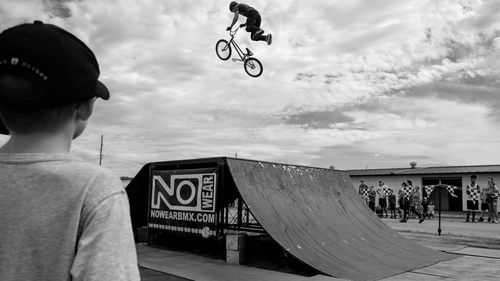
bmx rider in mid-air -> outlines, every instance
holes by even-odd
[[[266,41],[269,46],[272,42],[272,34],[263,35],[264,31],[260,28],[261,22],[261,17],[258,11],[254,8],[248,5],[234,1],[232,1],[229,6],[229,10],[234,13],[234,17],[231,24],[227,29],[229,32],[236,23],[240,14],[247,17],[246,23],[239,26],[241,27],[246,26],[245,30],[251,33],[251,39],[254,41]]]

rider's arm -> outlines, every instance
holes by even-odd
[[[234,16],[232,22],[230,26],[232,28],[237,21],[238,21],[239,15],[239,11],[237,8],[235,12],[234,11]]]

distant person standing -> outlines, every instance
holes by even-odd
[[[373,185],[372,184],[369,188],[368,194],[369,200],[369,208],[373,211],[375,212],[375,203],[377,194],[375,190]]]
[[[421,223],[424,221],[424,217],[422,215],[421,211],[422,207],[421,202],[421,196],[420,191],[418,186],[415,186],[411,194],[410,205],[410,212],[413,214],[417,215],[417,216],[419,219],[419,223]]]
[[[412,182],[411,180],[407,180],[407,187],[409,191],[408,204],[408,218],[410,217],[411,213],[412,201],[413,187]]]
[[[403,211],[403,218],[399,221],[402,222],[407,222],[410,205],[410,197],[411,189],[406,182],[401,183],[401,188],[399,191],[399,203],[400,207]]]
[[[359,184],[358,191],[359,195],[363,197],[365,201],[366,204],[368,204],[368,194],[369,188],[367,184],[366,186],[364,179],[361,179],[360,182],[360,186]]]
[[[497,203],[498,199],[499,192],[498,188],[494,182],[493,178],[488,178],[487,188],[486,186],[485,191],[486,202],[488,205],[489,212],[489,216],[491,220],[491,223],[498,223]]]
[[[396,218],[396,196],[393,189],[390,189],[389,192],[388,200],[389,208],[391,214],[390,218]]]
[[[486,203],[486,195],[485,191],[487,187],[486,185],[484,188],[481,188],[480,197],[481,212],[478,222],[483,222],[486,214],[486,211],[488,211],[488,222],[492,221],[491,220],[491,216],[489,214],[490,210],[489,212],[487,201]]]
[[[387,197],[389,189],[389,187],[388,186],[384,184],[384,182],[380,180],[379,183],[379,185],[376,191],[379,197],[379,205],[381,209],[381,217],[383,217],[384,212],[385,214],[386,219],[388,217],[387,210]]]
[[[427,216],[426,214],[427,219],[433,219],[434,217],[434,211],[435,207],[433,201],[431,200],[429,200],[429,203],[427,207]]]
[[[476,211],[479,211],[479,199],[481,192],[480,187],[476,182],[477,176],[475,175],[470,176],[471,182],[466,188],[466,197],[467,201],[466,206],[467,207],[466,214],[466,218],[465,222],[471,222],[469,221],[475,222],[475,217]],[[470,216],[472,212],[472,220],[470,220]]]
[[[425,219],[428,215],[428,208],[429,202],[427,197],[423,197],[422,200],[422,217]]]

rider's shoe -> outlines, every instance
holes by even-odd
[[[264,30],[263,29],[259,29],[259,30],[255,32],[252,36],[253,41],[254,40],[264,33]]]
[[[273,35],[269,34],[265,37],[267,37],[266,40],[268,45],[271,45],[272,41],[272,36]]]

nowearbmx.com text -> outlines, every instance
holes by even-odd
[[[176,211],[162,210],[158,210],[152,209],[150,212],[150,217],[153,218],[167,219],[172,220],[187,221],[192,222],[215,223],[215,214],[211,213],[200,213],[188,212]]]

